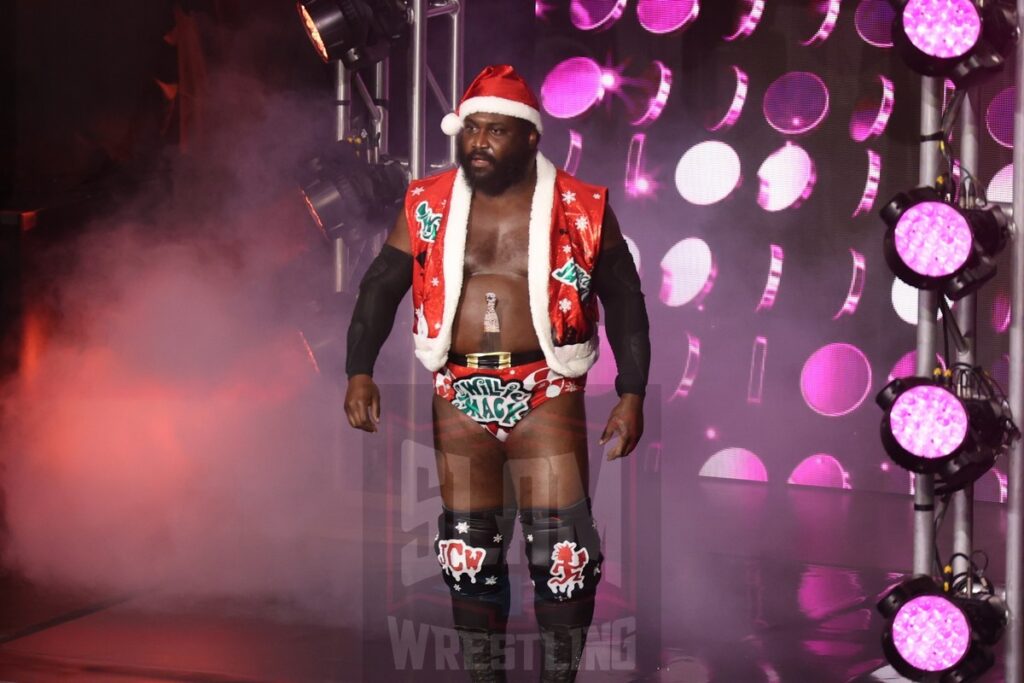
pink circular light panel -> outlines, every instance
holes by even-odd
[[[810,72],[794,71],[783,75],[774,81],[765,92],[763,103],[763,112],[768,123],[779,132],[788,135],[799,135],[809,132],[818,126],[827,116],[829,109],[829,93],[826,85],[820,77]]]
[[[938,672],[954,667],[965,655],[970,644],[970,628],[964,613],[944,596],[927,595],[913,598],[897,612],[892,624],[892,635],[895,648],[903,659],[912,666],[923,671]]]
[[[602,82],[605,77],[603,70],[593,59],[586,57],[572,57],[558,64],[547,74],[541,88],[541,99],[544,109],[554,118],[571,118],[582,114],[603,98],[605,89]]]
[[[665,304],[672,307],[678,307],[695,300],[700,301],[710,290],[713,285],[716,274],[716,267],[710,247],[700,238],[687,238],[677,243],[669,249],[661,261],[662,275],[662,286],[660,292],[660,300]]]
[[[967,434],[968,418],[964,405],[949,391],[939,386],[921,385],[908,389],[898,396],[889,411],[889,423],[894,439],[908,452],[922,458],[933,459],[946,457],[962,444]]]
[[[855,27],[860,37],[867,43],[875,47],[886,48],[892,47],[892,26],[896,13],[891,4],[886,0],[862,0],[855,11]]]
[[[801,393],[808,406],[817,413],[831,417],[841,416],[850,413],[862,404],[871,388],[871,368],[867,358],[857,347],[844,343],[832,343],[824,346],[815,351],[804,364],[800,378]]]
[[[806,151],[794,143],[788,143],[767,157],[758,170],[759,186],[758,203],[765,211],[774,212],[797,207],[811,196],[817,177],[814,163]]]
[[[682,197],[690,203],[698,205],[710,205],[725,199],[740,184],[741,170],[739,155],[726,143],[712,140],[699,143],[684,153],[677,165],[675,176],[676,187]]]
[[[894,240],[897,253],[905,264],[917,273],[932,277],[942,277],[952,274],[965,263],[971,250],[973,237],[966,219],[953,207],[942,202],[928,201],[913,205],[900,218],[895,229]]]
[[[608,28],[620,18],[624,11],[627,0],[572,0],[570,7],[570,18],[574,26],[582,30],[595,30]]]
[[[1014,86],[1010,86],[999,93],[992,99],[986,111],[986,126],[993,139],[1001,146],[1013,149],[1013,119],[1016,94]]]
[[[903,9],[902,18],[905,33],[912,44],[927,55],[944,59],[960,57],[967,53],[976,43],[981,33],[981,19],[976,8],[971,0],[910,0]]]
[[[638,20],[645,29],[654,34],[663,34],[675,31],[694,21],[698,17],[700,8],[698,0],[639,0],[637,7]]]

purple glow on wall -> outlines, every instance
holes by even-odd
[[[893,437],[906,451],[923,458],[932,459],[946,457],[962,444],[968,430],[968,418],[965,407],[960,400],[949,391],[941,387],[932,385],[921,385],[910,388],[898,396],[890,409],[888,417]]]
[[[658,60],[654,60],[649,68],[654,74],[657,85],[654,94],[647,98],[647,107],[640,116],[631,121],[632,125],[639,126],[649,125],[659,118],[666,104],[671,91],[672,73],[670,69]]]
[[[1013,119],[1016,95],[1016,90],[1014,86],[1010,86],[998,93],[991,101],[986,111],[986,126],[993,139],[1001,146],[1013,149]]]
[[[617,370],[611,348],[607,339],[607,335],[603,324],[599,324],[598,328],[599,340],[599,347],[598,358],[588,373],[586,390],[588,394],[601,395],[614,391],[614,382],[617,375]]]
[[[693,204],[706,205],[718,202],[729,196],[741,182],[741,168],[738,154],[726,143],[712,140],[699,143],[684,153],[677,165],[675,176],[676,187],[683,199]]]
[[[768,123],[779,132],[788,135],[798,135],[806,133],[817,127],[827,116],[829,109],[829,92],[824,82],[818,75],[804,71],[794,71],[783,75],[774,81],[765,92],[763,103],[763,113]]]
[[[824,0],[818,5],[824,7],[824,16],[821,25],[815,34],[807,40],[802,42],[802,45],[807,46],[823,42],[832,34],[838,20],[840,11],[841,0]]]
[[[992,377],[998,382],[1001,387],[1008,388],[1009,380],[1009,353],[1004,353],[992,363],[991,372]]]
[[[895,228],[894,241],[896,250],[901,260],[915,272],[928,276],[940,277],[952,274],[965,263],[971,251],[973,240],[971,229],[963,215],[953,207],[943,202],[927,201],[911,206],[900,218]]]
[[[1003,333],[1007,331],[1010,326],[1012,311],[1010,294],[1001,288],[993,298],[991,305],[991,315],[990,319],[993,330],[998,333]]]
[[[877,197],[879,184],[881,179],[881,157],[871,149],[867,150],[868,160],[868,166],[866,183],[859,203],[852,215],[852,218],[871,210]]]
[[[989,183],[986,195],[990,201],[1008,203],[1012,202],[1013,166],[1012,163],[1005,166],[999,171],[995,175]]]
[[[773,244],[769,246],[771,253],[769,271],[768,277],[760,300],[755,309],[755,313],[762,310],[770,310],[774,305],[781,280],[783,270],[784,256],[784,252],[781,246]]]
[[[637,7],[637,14],[640,25],[653,34],[663,34],[670,33],[679,29],[694,21],[699,15],[700,4],[698,0],[639,0]]]
[[[769,155],[758,170],[758,176],[760,181],[758,203],[765,211],[774,212],[790,208],[797,208],[811,196],[817,178],[814,164],[807,152],[797,145],[787,142],[783,147]]]
[[[892,35],[892,27],[896,14],[891,4],[886,0],[861,0],[855,13],[855,26],[860,38],[870,45],[881,48],[889,48],[893,46]]]
[[[570,18],[574,26],[581,30],[596,30],[609,28],[621,17],[627,4],[627,0],[572,0],[570,7]]]
[[[689,393],[697,377],[699,371],[700,357],[700,342],[699,338],[687,332],[687,355],[682,375],[675,391],[669,399],[670,401],[679,398],[686,397]]]
[[[917,597],[909,601],[897,613],[892,622],[893,643],[902,658],[915,668],[931,672],[943,671],[956,665],[965,655],[970,644],[970,628],[964,613],[950,601],[943,596],[928,595]]]
[[[849,474],[834,456],[822,453],[807,457],[796,466],[787,481],[788,484],[795,485],[845,489],[852,489],[849,479]]]
[[[738,16],[734,32],[724,37],[725,41],[732,41],[742,38],[749,37],[756,29],[763,17],[765,5],[765,0],[743,0],[745,7]]]
[[[574,130],[569,129],[569,134],[570,140],[566,158],[563,166],[563,170],[570,175],[575,175],[579,165],[582,153],[583,139],[582,134]]]
[[[702,303],[713,287],[717,274],[717,266],[709,246],[700,238],[687,238],[677,243],[669,249],[661,261],[662,275],[662,286],[659,294],[661,302],[668,306],[677,307],[693,302],[699,309]]]
[[[893,82],[884,76],[878,76],[881,88],[879,97],[859,100],[856,105],[850,121],[850,134],[852,139],[858,142],[863,142],[870,137],[881,135],[885,130],[890,119],[894,106],[894,98],[895,94]]]
[[[748,389],[747,402],[751,404],[759,404],[762,402],[764,377],[766,364],[767,346],[767,339],[762,336],[757,336],[754,341],[748,385]]]
[[[801,372],[800,385],[802,395],[807,405],[814,411],[824,416],[833,417],[845,415],[853,411],[862,404],[871,388],[871,367],[866,355],[855,346],[844,343],[832,343],[817,349],[806,361]]]
[[[729,130],[737,121],[742,113],[747,97],[749,85],[748,75],[736,65],[732,66],[736,79],[736,85],[733,97],[728,109],[722,118],[712,125],[708,127],[709,131]]]
[[[903,9],[902,18],[905,33],[912,44],[927,55],[945,59],[959,57],[967,53],[976,44],[981,32],[981,19],[976,8],[971,0],[909,0]]]
[[[643,170],[643,151],[645,140],[645,133],[635,133],[632,137],[628,149],[624,185],[626,195],[632,197],[648,196],[654,193],[655,183]]]
[[[893,379],[911,377],[916,375],[916,350],[912,350],[901,357],[892,368],[888,376],[887,382],[891,382]],[[936,366],[945,370],[946,366],[941,354],[936,354]]]
[[[721,450],[712,455],[704,464],[699,472],[699,476],[705,477],[764,482],[768,482],[768,473],[761,459],[754,452],[741,448],[735,447]]]
[[[547,74],[541,88],[541,100],[545,110],[554,118],[570,118],[581,115],[602,99],[605,92],[602,82],[604,71],[593,59],[586,57],[572,57],[558,64]]]
[[[852,269],[851,280],[847,295],[842,306],[837,313],[833,316],[832,320],[836,320],[843,315],[853,315],[857,309],[862,296],[866,280],[866,261],[863,255],[851,248],[850,251],[852,259]]]

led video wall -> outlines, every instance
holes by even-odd
[[[538,0],[536,7],[538,37],[534,70],[545,117],[544,154],[585,181],[606,185],[641,274],[652,323],[652,382],[659,384],[663,415],[661,439],[664,456],[687,474],[774,483],[909,493],[910,474],[891,463],[878,438],[881,413],[873,397],[891,378],[914,374],[917,291],[895,279],[883,260],[880,207],[894,194],[917,186],[920,81],[890,48],[893,11],[886,0]],[[992,199],[1010,201],[1013,92],[1006,72],[977,94],[982,159],[974,172]],[[979,360],[1006,386],[1009,313],[1008,256],[1003,255],[998,276],[979,297]],[[603,342],[601,359],[591,374],[588,391],[611,392],[615,371],[611,350]],[[1005,462],[978,483],[979,500],[1005,499]]]

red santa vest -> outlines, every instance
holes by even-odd
[[[586,184],[556,168],[540,153],[536,154],[537,180],[532,201],[528,241],[528,289],[532,322],[548,365],[556,372],[569,378],[584,375],[598,358],[597,324],[599,313],[591,279],[600,245],[606,188]],[[435,372],[445,364],[451,341],[452,327],[462,288],[466,235],[472,193],[460,168],[411,182],[406,194],[405,209],[414,260],[412,295],[415,317],[413,328],[416,355],[427,369]]]

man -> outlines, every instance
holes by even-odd
[[[642,407],[649,365],[648,321],[638,275],[603,188],[583,183],[556,169],[537,149],[542,126],[536,96],[509,65],[486,67],[467,89],[456,114],[447,114],[441,128],[459,138],[459,168],[410,183],[403,211],[386,243],[364,277],[348,334],[346,413],[351,426],[375,433],[380,414],[380,394],[372,379],[373,363],[393,324],[395,311],[409,286],[413,290],[415,354],[434,375],[433,424],[443,507],[434,544],[443,576],[452,593],[454,618],[466,666],[474,681],[505,681],[493,639],[505,632],[510,592],[505,554],[518,506],[535,593],[535,610],[541,634],[542,681],[574,681],[593,612],[602,558],[588,491],[588,455],[583,393],[587,371],[597,359],[597,297],[603,302],[608,337],[619,369],[615,387],[620,397],[599,442],[619,437],[608,453],[609,460],[630,454],[643,432]],[[511,471],[511,493],[506,496],[505,466]]]

